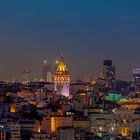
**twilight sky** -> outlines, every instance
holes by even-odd
[[[26,68],[30,69],[33,77],[41,77],[42,60],[46,57],[51,64],[60,56],[61,52],[63,52],[66,62],[73,77],[77,77],[83,74],[92,77],[96,77],[98,69],[104,58],[105,59],[112,59],[117,70],[117,74],[118,78],[131,79],[132,73],[132,68],[135,66],[140,66],[140,0],[21,0],[0,0],[0,72],[0,80],[11,80],[12,78],[21,79],[21,71]]]

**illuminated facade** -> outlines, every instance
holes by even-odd
[[[68,97],[69,95],[70,80],[70,75],[68,71],[67,66],[65,65],[63,56],[61,56],[61,60],[59,61],[58,66],[54,75],[54,82],[55,90],[57,93],[58,94]]]
[[[10,106],[10,111],[11,113],[15,113],[16,112],[15,105],[12,103]]]
[[[58,128],[63,127],[72,127],[72,117],[68,117],[64,116],[59,117],[55,116],[57,117],[51,117],[51,132],[56,132]]]
[[[134,109],[140,108],[140,99],[139,98],[135,98],[131,99],[132,98],[124,100],[120,100],[119,99],[118,104],[120,104],[122,108],[127,109],[131,109],[129,110]]]
[[[79,128],[87,130],[90,128],[90,122],[88,118],[89,117],[74,117],[73,120],[73,127],[75,128]]]
[[[107,96],[105,96],[106,100],[118,102],[120,100],[125,100],[125,96],[124,98],[121,93],[113,92],[109,92]]]

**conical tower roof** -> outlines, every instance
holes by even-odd
[[[61,55],[61,58],[58,64],[58,66],[56,72],[68,72],[68,70],[66,64],[65,64],[63,55]]]

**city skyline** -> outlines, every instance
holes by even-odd
[[[140,56],[140,0],[72,0],[0,0],[0,93],[0,140],[138,140],[140,137]]]
[[[25,69],[30,69],[34,77],[41,78],[42,66],[43,61],[47,56],[47,59],[50,64],[54,64],[55,60],[59,59],[61,52],[63,52],[66,63],[72,76],[76,78],[83,74],[93,78],[97,76],[100,65],[102,64],[104,59],[109,59],[113,60],[113,65],[115,65],[117,77],[126,80],[132,80],[132,75],[133,67],[140,67],[139,59],[140,43],[139,39],[140,27],[139,29],[140,22],[139,15],[140,17],[139,1],[132,2],[132,0],[128,0],[127,2],[119,0],[115,1],[108,0],[108,1],[88,1],[83,0],[77,1],[72,0],[67,2],[63,0],[50,2],[51,1],[20,1],[14,0],[16,1],[0,1],[0,49],[1,47],[0,56],[1,69],[0,72],[0,80],[11,80],[12,78],[21,79],[21,72]]]
[[[51,71],[53,75],[54,74],[59,61],[59,57],[58,59],[56,59],[51,63],[47,60],[49,59],[42,60],[42,64],[40,61],[40,64],[37,71],[38,71],[38,73],[34,73],[36,72],[30,67],[31,66],[25,67],[18,72],[19,75],[14,76],[16,77],[11,77],[8,79],[0,79],[8,82],[22,82],[22,75],[23,71],[30,71],[30,75],[31,81],[42,81],[43,79],[43,64],[44,66],[43,62],[46,61],[47,61],[46,63],[53,68],[52,69]],[[111,59],[104,59],[100,64],[98,64],[97,68],[96,66],[97,71],[95,71],[95,72],[91,74],[87,73],[88,74],[84,73],[81,73],[77,74],[77,73],[75,74],[74,72],[70,72],[71,74],[71,80],[83,80],[88,81],[96,79],[98,79],[100,68],[104,66],[103,65],[104,60],[109,60],[109,61],[111,60],[112,61]],[[133,67],[131,70],[131,72],[129,77],[132,77],[129,79],[124,79],[120,77],[119,78],[119,74],[120,73],[116,72],[116,78],[117,80],[121,80],[132,81],[133,79],[133,72],[134,68],[140,68],[138,67]],[[70,67],[69,68],[69,64],[67,64],[69,69],[74,69]],[[113,65],[116,69],[116,64],[115,66],[113,61],[113,63]],[[88,70],[88,67],[87,68]]]

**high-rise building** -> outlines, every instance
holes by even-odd
[[[47,60],[44,60],[43,63],[43,81],[48,82],[50,82],[51,84],[52,80],[52,72],[51,67],[47,62]]]
[[[115,68],[112,64],[112,60],[104,60],[103,67],[104,65],[104,78],[107,80],[115,80],[116,77],[115,72]]]
[[[136,67],[134,68],[133,69],[133,79],[134,83],[138,83],[137,84],[139,83],[140,85],[140,67]]]
[[[30,70],[26,69],[27,70],[23,70],[22,73],[22,83],[24,84],[28,84],[30,81]]]
[[[65,96],[69,96],[69,92],[70,80],[70,75],[66,65],[65,65],[63,56],[61,56],[61,60],[59,61],[58,66],[55,72],[54,77],[54,81],[55,91],[58,93],[56,94],[60,94]]]
[[[140,91],[140,67],[136,67],[134,68],[133,69],[133,77],[134,87],[135,91]]]

